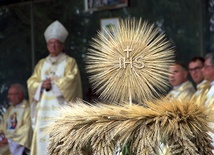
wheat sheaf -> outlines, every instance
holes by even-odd
[[[92,105],[79,101],[75,104],[62,108],[60,112],[60,117],[55,118],[55,123],[48,128],[52,131],[50,141],[49,150],[49,154],[78,155],[88,155],[89,150],[91,150],[91,155],[114,155],[119,145],[122,150],[123,150],[125,146],[128,147],[129,155],[165,155],[161,148],[161,143],[164,144],[169,153],[166,155],[212,155],[211,137],[208,135],[208,131],[211,131],[207,123],[209,122],[213,122],[213,109],[204,107],[202,104],[197,105],[192,101],[174,101],[172,102],[166,99],[162,99],[151,102],[147,102],[148,107],[146,108],[142,106],[133,104],[131,107],[129,103],[125,103],[121,105],[97,103],[96,105]],[[87,149],[87,153],[83,152]]]
[[[153,24],[134,19],[121,19],[119,23],[119,28],[113,27],[109,30],[105,29],[105,35],[100,31],[96,37],[92,41],[88,50],[86,63],[87,63],[86,69],[90,76],[89,80],[93,87],[103,100],[115,101],[119,102],[123,101],[138,102],[145,101],[153,99],[159,96],[160,92],[164,92],[168,86],[168,82],[167,79],[169,74],[168,67],[174,60],[174,52],[172,42],[166,39],[166,36],[157,28]]]

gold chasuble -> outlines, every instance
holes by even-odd
[[[210,82],[209,82],[205,80],[204,80],[199,84],[197,86],[197,90],[194,94],[193,96],[193,100],[196,100],[196,103],[199,104],[206,104],[203,102],[200,101],[204,101],[205,98],[206,100],[206,95],[208,92],[210,88]]]
[[[31,128],[30,113],[30,108],[29,103],[25,100],[23,100],[19,105],[15,106],[10,106],[4,115],[4,120],[2,125],[1,123],[1,130],[3,130],[5,134],[6,137],[19,144],[29,149],[30,149],[31,145],[32,135],[33,133]]]
[[[194,87],[190,81],[187,81],[183,83],[179,86],[175,87],[168,93],[167,98],[172,99],[176,99],[174,98],[181,100],[185,99],[186,100],[191,99],[192,95],[195,93],[195,89]]]
[[[45,129],[47,129],[49,124],[50,124],[53,117],[56,117],[57,113],[56,114],[57,109],[64,104],[77,98],[82,98],[82,94],[81,81],[79,72],[78,67],[75,60],[63,53],[62,53],[53,60],[50,56],[49,56],[44,59],[40,60],[36,66],[34,72],[31,77],[27,80],[29,94],[31,105],[31,113],[32,125],[34,129],[33,142],[32,140],[31,155],[47,155],[48,151],[49,135],[44,132]],[[52,82],[52,90],[42,90],[41,88],[42,80],[45,80],[47,78],[51,78]]]
[[[206,94],[206,98],[205,105],[208,106],[210,106],[213,110],[214,108],[214,81],[210,83],[210,88],[208,92]]]

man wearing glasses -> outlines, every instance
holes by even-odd
[[[203,73],[205,79],[210,82],[210,86],[211,86],[207,94],[207,98],[206,105],[210,105],[214,103],[211,101],[214,101],[214,53],[209,53],[205,56],[205,60],[204,65],[202,69]]]
[[[214,103],[214,53],[212,52],[213,53],[209,53],[205,56],[205,60],[204,65],[202,69],[204,76],[205,79],[210,82],[210,86],[211,86],[206,96],[207,96],[207,100],[205,101],[205,105],[210,107],[210,108],[214,109],[213,107]],[[214,135],[213,133],[209,133],[212,138],[212,144],[214,147]],[[214,121],[213,123],[209,123],[209,125],[213,130],[214,128]],[[212,152],[214,153],[214,149]]]
[[[64,43],[68,35],[68,32],[64,26],[58,21],[55,21],[49,25],[45,31],[44,34],[46,40],[48,52],[48,56],[40,60],[35,67],[34,71],[31,76],[27,81],[29,97],[31,105],[31,114],[32,126],[34,130],[31,151],[31,155],[48,155],[49,134],[44,130],[52,123],[52,118],[56,116],[59,108],[68,103],[82,97],[82,90],[80,74],[76,60],[65,53],[65,47]]]
[[[204,76],[202,70],[205,60],[204,58],[200,56],[195,56],[197,57],[193,57],[190,61],[188,67],[189,73],[192,79],[196,84],[197,91],[195,92],[194,96],[193,96],[196,100],[201,98],[203,95],[207,93],[210,87],[210,83],[206,80],[204,80]],[[196,102],[199,103],[201,102]]]
[[[25,98],[25,94],[24,93],[25,91],[23,86],[19,84],[14,84],[10,86],[7,97],[8,97],[9,102],[10,106],[5,113],[3,122],[1,124],[0,130],[1,135],[0,140],[0,147],[1,145],[0,151],[2,154],[2,147],[6,147],[5,143],[8,143],[9,148],[10,152],[11,155],[26,155],[30,154],[30,150],[32,138],[32,133],[30,117],[30,106],[28,102]]]

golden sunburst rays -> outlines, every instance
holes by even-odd
[[[212,146],[210,137],[207,133],[211,130],[207,124],[207,123],[212,121],[213,118],[206,116],[212,116],[213,111],[201,105],[194,104],[192,101],[175,101],[171,102],[166,99],[162,99],[155,102],[147,102],[148,108],[133,104],[131,107],[128,102],[122,105],[106,104],[99,103],[95,105],[88,105],[80,101],[72,106],[68,106],[61,110],[60,115],[50,127],[52,132],[50,140],[49,150],[51,154],[81,154],[83,149],[92,150],[93,155],[106,155],[113,154],[119,145],[122,149],[127,144],[128,150],[138,155],[146,154],[150,155],[154,154],[158,154],[160,143],[161,142],[167,146],[172,154],[191,154],[189,155],[202,154],[211,155]]]
[[[171,42],[167,40],[164,34],[160,33],[159,29],[154,26],[140,20],[132,19],[120,20],[119,28],[112,27],[111,31],[105,30],[106,34],[99,33],[93,40],[87,54],[87,71],[90,75],[89,79],[93,87],[100,96],[101,99],[120,102],[123,101],[134,101],[139,103],[143,101],[152,100],[155,96],[159,96],[159,92],[165,91],[168,86],[167,78],[169,73],[168,70],[169,65],[174,61],[174,51]]]

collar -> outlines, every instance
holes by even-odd
[[[65,59],[65,54],[63,53],[61,53],[55,57],[52,57],[49,55],[46,60],[53,65],[57,64]]]
[[[179,85],[173,87],[173,89],[177,89],[181,87],[186,83],[189,81],[186,81],[184,82]]]

